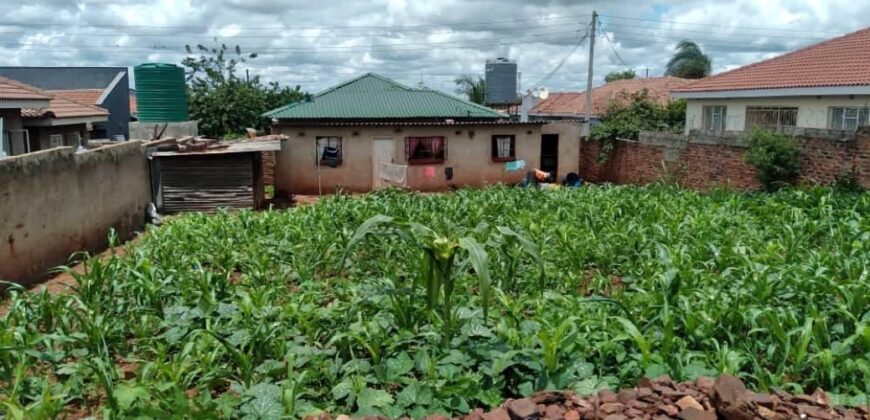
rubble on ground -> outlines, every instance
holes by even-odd
[[[642,419],[660,420],[671,419],[694,420],[710,420],[723,419],[734,420],[811,419],[828,420],[839,419],[870,420],[870,409],[866,406],[849,408],[832,406],[825,392],[820,389],[811,395],[792,395],[776,391],[771,394],[761,394],[747,390],[742,381],[732,376],[724,375],[715,380],[702,377],[693,382],[675,383],[667,375],[653,380],[643,378],[636,388],[624,389],[617,392],[605,390],[594,396],[580,397],[571,392],[550,391],[540,392],[526,398],[505,401],[501,406],[489,410],[477,409],[465,416],[455,418],[459,420],[536,420],[556,419],[569,420],[592,419],[615,420]],[[445,416],[433,415],[426,420],[448,420]],[[380,420],[384,417],[363,417],[359,420]],[[323,415],[320,420],[332,419],[331,415]],[[335,418],[350,419],[346,415]]]

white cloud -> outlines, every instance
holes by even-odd
[[[453,91],[452,78],[465,73],[482,74],[485,59],[507,54],[518,61],[525,87],[531,86],[563,60],[588,23],[591,10],[599,10],[603,26],[623,61],[640,74],[661,75],[675,44],[681,39],[695,39],[713,59],[715,72],[727,70],[868,25],[861,17],[870,15],[870,2],[806,0],[739,0],[728,2],[705,0],[664,0],[652,5],[635,1],[575,0],[394,0],[313,2],[309,0],[163,0],[148,2],[126,0],[106,1],[36,0],[7,7],[0,23],[0,65],[130,66],[149,61],[181,62],[184,44],[213,45],[214,39],[231,46],[240,45],[245,52],[258,52],[260,56],[244,65],[253,74],[315,92],[364,72],[377,72],[409,84],[423,82],[430,87]],[[585,90],[588,46],[583,45],[567,60],[563,68],[546,84],[551,90]],[[607,72],[625,68],[605,38],[596,41],[595,79],[599,84]]]

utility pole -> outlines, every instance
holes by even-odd
[[[592,102],[592,94],[594,51],[596,27],[596,24],[598,16],[596,11],[593,11],[592,15],[592,19],[589,36],[589,47],[588,70],[587,83],[585,111],[587,125],[591,130]]]

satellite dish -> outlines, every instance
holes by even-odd
[[[549,91],[544,87],[540,87],[535,89],[531,92],[531,94],[534,98],[543,100],[547,99],[549,95]]]

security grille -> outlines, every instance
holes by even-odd
[[[797,123],[798,108],[794,107],[746,107],[746,131],[756,127],[762,128],[779,129],[786,127],[796,127]]]

